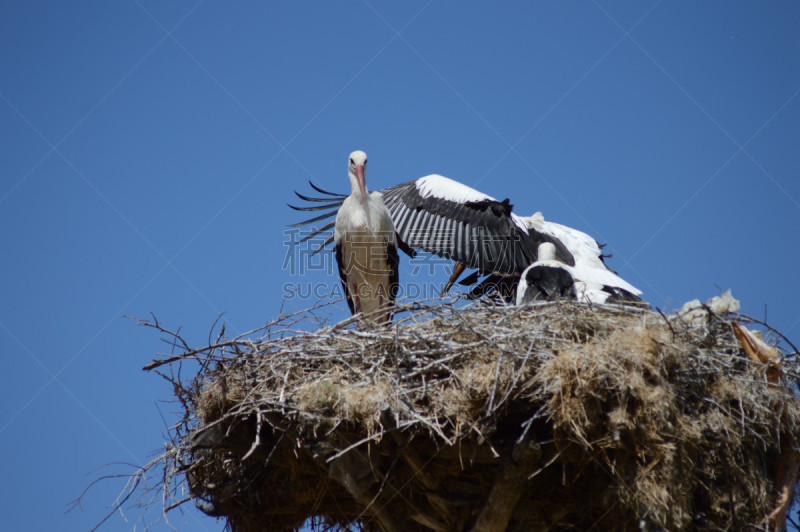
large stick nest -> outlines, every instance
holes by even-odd
[[[748,359],[732,331],[732,319],[709,312],[691,323],[642,310],[558,302],[519,308],[479,307],[457,308],[451,304],[410,307],[391,327],[363,330],[346,323],[302,333],[295,317],[268,326],[261,340],[221,338],[204,349],[189,349],[169,359],[172,367],[193,357],[202,369],[186,383],[172,375],[175,392],[186,411],[162,460],[170,481],[181,472],[195,503],[210,515],[224,516],[233,531],[289,530],[309,523],[314,529],[409,530],[563,530],[751,529],[769,526],[768,517],[780,501],[782,485],[794,486],[796,473],[781,481],[798,435],[800,405],[794,392],[795,356],[784,356],[781,381],[768,380],[766,368]]]

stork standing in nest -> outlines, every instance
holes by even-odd
[[[334,234],[335,253],[341,280],[350,310],[354,315],[361,313],[366,322],[386,324],[391,322],[393,305],[399,287],[399,261],[396,236],[392,219],[380,192],[368,192],[365,180],[367,157],[363,150],[350,153],[348,168],[352,194],[343,200],[336,216]]]

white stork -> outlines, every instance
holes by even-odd
[[[438,175],[429,175],[381,191],[395,227],[398,247],[413,254],[412,249],[421,249],[455,261],[456,265],[443,291],[447,290],[466,268],[476,268],[475,272],[460,283],[466,285],[475,284],[480,275],[488,275],[471,294],[479,296],[498,287],[501,296],[508,300],[514,297],[519,277],[526,268],[537,261],[541,243],[551,243],[555,250],[555,259],[566,266],[578,268],[583,281],[626,291],[635,297],[642,292],[620,278],[604,264],[600,245],[588,235],[560,224],[545,221],[539,212],[528,218],[514,214],[508,199],[501,201],[451,179]],[[291,207],[296,210],[313,211],[337,208],[342,202],[343,195],[325,191],[311,184],[314,189],[328,197],[319,199],[295,193],[304,201],[325,203],[315,207]],[[293,225],[302,226],[331,217],[336,211],[332,210],[322,215]],[[308,240],[329,230],[334,224],[329,223],[302,239]],[[332,240],[331,235],[314,250],[319,251]]]
[[[539,246],[537,261],[529,266],[522,274],[516,292],[516,305],[522,305],[535,301],[549,301],[561,299],[574,299],[587,303],[613,303],[638,304],[643,302],[638,296],[641,292],[608,269],[599,259],[596,263],[589,261],[583,262],[576,258],[576,266],[569,266],[555,259],[555,248],[549,243],[544,243]]]
[[[348,170],[352,193],[342,201],[335,218],[333,239],[340,277],[350,310],[353,314],[362,313],[365,321],[385,324],[391,322],[393,305],[398,289],[398,272],[399,264],[395,232],[391,216],[382,198],[381,192],[368,193],[365,180],[367,157],[363,151],[353,151],[349,157]]]

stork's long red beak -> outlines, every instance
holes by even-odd
[[[360,190],[361,191],[362,199],[366,199],[366,189],[364,171],[364,165],[359,165],[355,167],[355,172]]]

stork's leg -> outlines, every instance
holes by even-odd
[[[451,287],[458,279],[466,267],[464,263],[457,262],[454,266],[452,272],[441,293],[441,295],[445,295]]]

